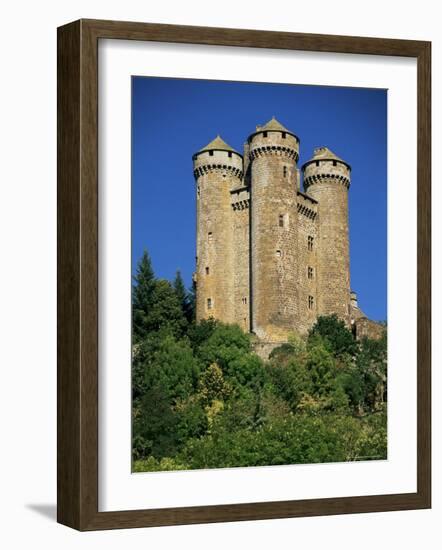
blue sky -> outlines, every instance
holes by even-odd
[[[387,314],[387,90],[216,81],[138,77],[132,77],[132,265],[133,271],[145,247],[149,250],[156,276],[173,279],[178,268],[189,287],[195,264],[195,185],[192,167],[192,155],[219,134],[224,140],[241,153],[244,142],[258,124],[264,124],[273,116],[301,139],[299,167],[312,156],[314,147],[325,145],[352,166],[352,181],[349,193],[351,288],[357,292],[360,306],[369,317],[375,320],[385,320]]]

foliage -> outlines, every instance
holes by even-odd
[[[211,405],[215,400],[222,401],[226,399],[231,392],[231,386],[225,381],[223,373],[221,369],[216,363],[212,363],[201,375],[199,381],[199,394],[201,399],[204,404]]]
[[[386,330],[383,339],[355,341],[352,334],[336,316],[320,317],[305,339],[293,334],[286,343],[274,349],[266,362],[254,354],[251,338],[236,325],[229,325],[210,319],[196,323],[194,319],[194,294],[187,292],[179,271],[173,283],[155,278],[148,253],[144,252],[138,265],[133,287],[133,351],[132,374],[133,424],[133,471],[160,471],[205,468],[347,461],[386,458],[387,448],[387,349]]]
[[[358,346],[350,330],[345,325],[344,321],[340,320],[335,314],[328,316],[320,316],[315,324],[309,332],[309,340],[314,340],[316,336],[320,336],[328,350],[336,357],[342,357],[346,355],[355,355]]]
[[[194,312],[194,297],[193,290],[187,292],[180,272],[178,269],[173,283],[173,287],[179,303],[181,307],[183,313],[187,321],[190,322],[193,320]]]
[[[155,284],[155,279],[150,257],[146,249],[137,265],[137,271],[134,277],[134,283],[132,291],[132,314],[133,318],[132,323],[133,332],[135,338],[145,335],[148,329],[147,317],[153,301],[152,295]]]

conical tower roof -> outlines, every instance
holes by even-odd
[[[316,161],[323,160],[334,160],[339,162],[345,165],[350,169],[350,165],[345,161],[332,152],[329,148],[325,146],[314,148],[314,152],[312,158],[307,161],[303,166],[303,168],[309,164]]]
[[[273,116],[268,122],[263,125],[257,125],[255,132],[251,134],[248,138],[249,144],[255,135],[265,132],[277,132],[281,133],[286,134],[293,137],[299,145],[300,141],[298,136],[288,129],[282,124]]]
[[[214,139],[208,144],[199,151],[200,152],[213,150],[217,150],[230,151],[238,154],[238,152],[225,142],[220,136],[221,135],[216,135],[218,136]]]
[[[270,131],[272,130],[277,131],[288,132],[290,133],[288,129],[286,128],[273,116],[271,120],[268,121],[265,125],[261,126],[257,126],[256,129],[258,131]]]

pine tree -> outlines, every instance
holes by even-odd
[[[186,312],[187,304],[187,294],[182,276],[180,270],[177,269],[175,278],[173,282],[173,286],[175,293],[182,308],[184,313]]]
[[[146,249],[143,254],[137,265],[137,269],[136,274],[133,278],[134,282],[132,293],[132,302],[133,334],[135,340],[145,335],[149,313],[152,307],[152,301],[155,284],[155,277],[150,257]]]
[[[189,323],[195,321],[196,319],[196,286],[194,282],[193,282],[188,291],[188,297],[187,314],[186,316]]]
[[[177,297],[181,305],[184,315],[188,322],[192,322],[194,315],[194,296],[192,291],[187,291],[185,287],[184,282],[180,270],[177,270],[175,278],[173,284],[174,289]]]

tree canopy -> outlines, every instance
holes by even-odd
[[[227,325],[211,319],[196,323],[194,319],[194,293],[186,288],[179,270],[172,283],[155,277],[149,256],[146,250],[138,264],[133,286],[133,350],[132,373],[133,455],[135,471],[150,471],[363,460],[386,458],[387,446],[386,413],[387,385],[387,349],[386,330],[383,339],[356,341],[343,322],[335,316],[320,317],[304,339],[296,336],[272,351],[268,360],[264,361],[254,353],[252,338],[236,325]]]

